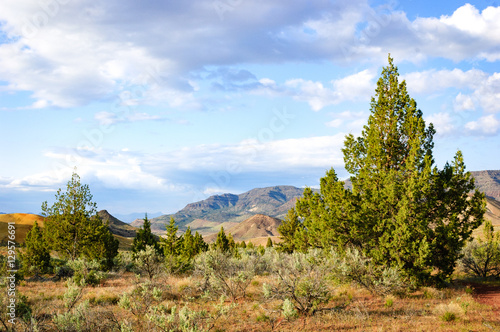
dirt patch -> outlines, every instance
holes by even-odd
[[[474,290],[474,296],[477,300],[480,303],[492,306],[499,315],[500,320],[500,286],[476,284],[472,284],[471,286]]]

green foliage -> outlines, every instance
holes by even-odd
[[[27,233],[26,237],[25,242],[26,249],[22,255],[23,269],[30,272],[34,273],[36,275],[46,273],[49,271],[50,265],[50,253],[47,244],[44,239],[43,234],[36,220],[31,230]]]
[[[492,225],[490,221],[486,219],[484,226],[484,239],[474,240],[468,243],[462,252],[463,256],[460,261],[462,266],[466,273],[484,278],[491,276],[496,277],[500,277],[500,232],[495,233]]]
[[[141,229],[137,231],[133,241],[132,247],[131,249],[134,254],[140,251],[145,250],[146,246],[153,246],[156,251],[160,254],[162,253],[157,237],[151,232],[151,224],[146,214],[144,219],[144,223]]]
[[[328,302],[330,298],[331,294],[329,286],[332,269],[332,265],[329,259],[319,249],[314,249],[305,253],[299,252],[295,252],[291,254],[276,252],[272,252],[272,260],[271,267],[273,279],[270,284],[263,284],[264,292],[264,296],[271,299],[276,298],[286,301],[287,299],[293,303],[295,309],[301,313],[311,313],[315,311],[320,304]],[[288,308],[288,312],[290,315],[293,311]]]
[[[445,311],[440,317],[441,320],[445,322],[450,322],[456,320],[456,314],[448,311]]]
[[[271,238],[270,237],[267,239],[266,248],[272,248],[273,246],[273,242]]]
[[[373,263],[373,259],[366,257],[358,250],[354,248],[348,248],[342,255],[337,252],[339,251],[331,250],[330,254],[333,268],[333,273],[338,280],[345,282],[353,282],[365,288],[375,295],[384,296],[390,294],[401,296],[407,293],[413,287],[407,278],[403,277],[401,271],[394,267],[384,266],[380,266]]]
[[[157,276],[162,272],[164,268],[163,263],[163,258],[156,250],[153,245],[146,245],[145,249],[140,251],[135,254],[134,262],[136,267],[141,274],[146,274],[150,281]]]
[[[432,154],[434,129],[431,123],[427,128],[421,111],[417,109],[416,102],[408,95],[405,82],[398,82],[399,72],[389,56],[389,65],[383,69],[382,75],[378,81],[375,96],[371,102],[371,113],[360,137],[346,136],[343,152],[346,170],[351,174],[352,189],[346,189],[332,168],[320,182],[320,193],[315,193],[309,188],[305,189],[303,197],[296,202],[297,218],[292,214],[282,230],[283,245],[284,251],[303,250],[308,247],[324,248],[335,247],[341,251],[348,245],[358,248],[377,265],[386,265],[402,271],[408,276],[420,282],[442,282],[450,276],[460,255],[460,251],[474,230],[482,223],[485,210],[484,195],[475,189],[472,175],[465,170],[462,154],[458,151],[452,163],[439,170],[435,167]],[[297,225],[297,220],[302,220],[302,226]]]
[[[229,240],[225,233],[225,232],[222,226],[221,225],[221,229],[217,235],[217,238],[213,245],[213,250],[218,250],[222,252],[227,252],[231,249]]]
[[[162,284],[155,283],[151,281],[147,281],[145,282],[139,282],[134,285],[133,289],[126,293],[122,294],[118,303],[119,306],[127,310],[139,318],[143,318],[146,313],[153,307],[158,305],[167,298],[169,286]]]
[[[225,252],[218,250],[210,250],[197,256],[195,260],[195,273],[203,278],[202,291],[206,292],[217,297],[224,296],[233,299],[244,298],[246,294],[246,290],[255,275],[260,273],[266,266],[264,259],[261,255],[250,251],[242,252],[239,259],[235,257],[229,252]]]
[[[291,253],[296,250],[304,249],[301,245],[303,236],[299,236],[303,234],[304,228],[303,224],[299,220],[296,209],[292,207],[288,212],[286,216],[281,225],[279,225],[277,230],[280,233],[282,242],[277,244],[277,249],[282,252]]]
[[[67,261],[67,265],[72,271],[72,277],[71,281],[77,285],[84,287],[88,285],[93,287],[99,285],[107,278],[107,274],[100,270],[100,264],[96,261],[89,261],[85,259],[82,258],[71,261]]]
[[[289,320],[298,316],[298,313],[293,303],[290,299],[286,298],[283,302],[282,307],[283,317],[284,315],[285,319]]]
[[[113,257],[117,255],[118,249],[118,242],[112,235],[107,224],[103,224],[102,220],[97,214],[97,207],[92,198],[88,185],[81,185],[79,176],[74,172],[71,179],[67,185],[66,192],[63,193],[60,188],[56,194],[56,201],[50,208],[46,201],[42,205],[42,214],[46,217],[45,226],[45,235],[52,248],[71,260],[81,257],[85,257],[91,259],[104,260],[106,266],[110,267],[113,261]]]
[[[166,235],[161,240],[161,245],[163,246],[164,256],[177,256],[181,248],[182,243],[177,235],[178,226],[176,226],[174,218],[170,218],[170,223],[166,227]]]
[[[208,250],[208,246],[204,241],[202,236],[197,231],[193,237],[190,227],[188,227],[186,231],[182,236],[178,237],[177,234],[178,229],[173,218],[171,218],[169,223],[166,227],[167,232],[165,237],[161,239],[161,244],[163,247],[167,272],[177,274],[187,272],[193,268],[193,258],[199,253]]]

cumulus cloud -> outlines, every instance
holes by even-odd
[[[454,108],[456,111],[473,110],[475,109],[475,105],[470,95],[465,95],[461,93],[459,93],[456,97],[454,101]]]
[[[368,99],[374,89],[375,83],[374,84],[375,72],[368,70],[362,71],[345,77],[340,79],[331,81],[329,87],[320,82],[300,79],[294,79],[286,81],[281,92],[292,97],[296,100],[308,102],[312,110],[318,111],[329,105],[333,105],[348,101],[356,101]]]
[[[495,116],[491,114],[491,115],[481,117],[476,121],[471,121],[466,123],[465,127],[467,131],[471,134],[481,136],[493,136],[498,134],[500,130],[500,122]]]
[[[285,170],[295,174],[313,169],[323,170],[333,166],[343,167],[343,160],[340,152],[345,134],[341,133],[337,135],[268,141],[257,138],[245,140],[235,144],[225,144],[201,145],[183,148],[163,154],[139,153],[125,149],[114,151],[100,148],[54,149],[46,152],[45,156],[52,162],[53,169],[19,179],[1,178],[0,187],[21,190],[52,190],[66,182],[76,166],[79,174],[109,189],[133,189],[175,192],[185,190],[191,187],[197,178],[223,173],[232,176],[251,173],[264,175]],[[178,174],[183,174],[184,178]]]
[[[437,135],[444,136],[450,135],[455,132],[456,128],[454,121],[449,113],[441,112],[442,113],[437,113],[429,115],[426,119],[426,123],[432,123],[436,129]]]
[[[489,74],[483,71],[477,69],[473,69],[466,71],[459,69],[451,70],[429,70],[410,73],[403,76],[407,83],[410,93],[440,93],[450,88],[457,89],[461,89],[471,92],[467,94],[459,92],[455,98],[454,103],[454,107],[456,111],[473,110],[477,107],[481,107],[485,111],[489,113],[495,113],[500,111],[500,73]]]
[[[266,84],[244,69],[225,70],[217,68],[245,64],[259,64],[330,60],[341,63],[370,59],[380,63],[389,51],[400,60],[418,61],[429,56],[437,56],[457,60],[482,58],[492,61],[500,58],[500,7],[488,7],[481,12],[471,5],[467,4],[459,8],[450,16],[418,18],[411,22],[402,11],[390,5],[371,8],[366,0],[328,2],[303,0],[295,1],[293,7],[285,0],[228,2],[227,6],[219,7],[212,0],[199,0],[192,2],[151,2],[146,6],[134,0],[111,0],[97,4],[86,0],[78,1],[21,2],[14,0],[0,2],[0,28],[6,35],[6,42],[0,45],[0,79],[7,82],[9,91],[30,91],[34,108],[77,106],[118,95],[125,90],[143,89],[143,97],[134,102],[145,103],[161,102],[174,107],[201,107],[195,100],[193,93],[197,88],[196,75],[212,65],[222,81],[215,87],[226,90],[253,89]],[[357,87],[354,75],[351,81],[337,81],[333,89],[308,80],[289,81],[289,85],[304,93],[299,99],[308,101],[313,109],[319,109],[338,100],[349,100],[348,86],[364,91],[364,87]],[[331,96],[329,89],[342,91],[348,95]],[[358,75],[371,76],[362,72]]]

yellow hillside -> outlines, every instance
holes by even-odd
[[[44,217],[34,214],[16,213],[13,214],[0,214],[0,243],[3,244],[7,243],[8,229],[8,225],[11,221],[15,224],[16,228],[15,237],[16,235],[16,242],[23,243],[26,237],[26,235],[32,227],[36,220],[40,227],[44,227]]]
[[[16,227],[16,232],[15,234],[17,243],[24,243],[26,235],[33,226],[33,225],[36,220],[40,227],[44,227],[44,217],[35,214],[15,213],[13,214],[0,214],[0,245],[7,245],[8,236],[8,226],[9,222],[14,222]],[[113,234],[120,242],[119,249],[124,250],[129,250],[131,247],[133,239]]]

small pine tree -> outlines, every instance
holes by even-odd
[[[219,232],[217,236],[216,242],[214,244],[214,249],[219,250],[223,252],[226,252],[230,250],[230,244],[228,239],[222,226],[221,225],[221,229]]]
[[[176,226],[174,218],[170,218],[170,223],[166,227],[166,236],[162,240],[163,251],[165,256],[177,256],[181,248],[180,247],[182,244],[179,237],[177,236],[178,226]]]
[[[201,234],[199,234],[196,230],[194,238],[194,242],[195,250],[196,254],[203,252],[206,252],[209,248],[208,244],[205,242]]]
[[[227,237],[228,241],[229,249],[232,251],[234,251],[236,247],[236,244],[231,233],[228,233]]]
[[[273,242],[271,238],[269,236],[267,240],[266,248],[270,248],[273,247]]]
[[[146,212],[142,228],[137,231],[134,240],[133,239],[132,252],[135,254],[140,251],[146,250],[146,246],[152,246],[156,250],[158,254],[163,254],[159,245],[157,237],[151,232],[151,224],[148,218]]]
[[[302,223],[299,220],[297,212],[295,208],[291,208],[288,212],[284,220],[281,225],[279,225],[277,229],[281,236],[280,238],[282,241],[277,244],[277,250],[282,252],[291,253],[298,249],[297,240],[299,237],[298,235],[304,227]]]
[[[192,235],[190,227],[188,227],[182,238],[182,243],[181,256],[185,257],[185,258],[190,260],[191,259],[197,254],[196,250],[195,241],[195,237]]]
[[[42,215],[46,216],[44,231],[45,238],[50,242],[50,246],[64,256],[72,260],[82,257],[99,260],[104,259],[108,262],[113,261],[109,259],[117,255],[117,242],[111,239],[111,233],[107,224],[103,224],[102,220],[97,213],[97,206],[95,202],[92,202],[92,197],[88,185],[81,185],[79,174],[73,173],[71,179],[67,184],[65,193],[60,188],[56,194],[56,201],[50,208],[45,200],[42,204]]]
[[[30,272],[33,272],[36,276],[43,273],[47,272],[50,266],[50,254],[42,232],[39,227],[37,222],[35,221],[33,226],[26,236],[25,243],[26,249],[22,256],[22,261],[25,269]]]
[[[239,246],[244,249],[248,247],[247,246],[245,242],[246,241],[242,241]]]

